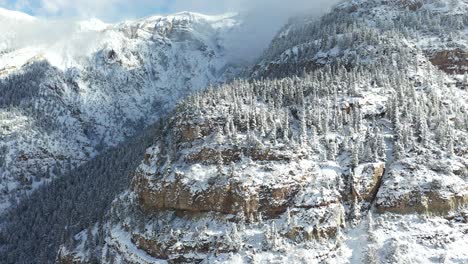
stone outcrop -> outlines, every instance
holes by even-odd
[[[447,73],[452,74],[463,74],[468,73],[468,52],[459,48],[458,49],[450,50],[437,51],[433,52],[428,52],[431,63]]]
[[[450,166],[450,170],[440,168],[434,160],[432,168],[430,168],[413,163],[418,161],[405,162],[392,166],[384,179],[377,195],[375,206],[380,213],[389,212],[404,214],[410,214],[414,213],[445,216],[468,205],[468,186],[462,175],[458,176],[455,172],[459,172],[463,168],[457,167],[464,165],[455,163]]]
[[[284,212],[289,202],[298,191],[303,183],[297,182],[285,183],[273,186],[263,185],[245,184],[232,179],[223,179],[208,184],[204,190],[193,190],[193,185],[198,184],[195,182],[186,183],[180,178],[173,181],[162,180],[154,183],[150,183],[147,177],[137,176],[134,185],[134,189],[139,198],[140,204],[144,211],[148,213],[169,210],[176,210],[192,212],[217,212],[227,214],[237,214],[242,213],[246,215],[262,213],[269,216],[274,216]]]
[[[419,9],[423,6],[423,2],[418,0],[399,0],[398,4],[403,8],[405,8],[412,11],[415,11]]]
[[[86,261],[77,256],[76,255],[74,252],[62,251],[64,248],[62,248],[62,250],[58,253],[56,261],[56,264],[91,264],[95,262],[87,261]]]
[[[415,213],[433,215],[446,215],[451,212],[468,205],[468,193],[462,194],[456,194],[446,195],[442,194],[436,190],[432,190],[427,192],[422,192],[416,191],[410,192],[396,199],[392,200],[383,201],[376,203],[376,207],[379,213],[390,212],[404,214],[408,214]]]
[[[382,178],[385,172],[385,165],[384,161],[379,163],[365,164],[357,167],[355,171],[354,181],[353,185],[354,187],[352,190],[354,195],[358,197],[362,200],[369,202],[373,201],[379,189],[381,184]]]
[[[341,204],[342,203],[332,203],[321,207],[295,209],[291,215],[292,221],[286,225],[288,225],[287,230],[284,236],[296,242],[307,240],[309,241],[330,238],[335,238],[339,229],[345,227],[345,211]],[[301,219],[302,222],[298,223],[295,219]]]
[[[314,174],[314,168],[297,169],[305,154],[287,147],[279,146],[248,145],[244,142],[237,144],[216,139],[220,128],[225,126],[226,119],[208,118],[198,119],[191,114],[183,113],[171,123],[171,136],[158,146],[151,149],[146,153],[143,163],[137,171],[133,181],[133,190],[137,195],[140,207],[148,214],[170,210],[195,213],[204,212],[213,212],[236,215],[243,214],[247,217],[261,213],[269,217],[274,217],[283,213],[290,204],[292,199]],[[270,175],[268,179],[256,179],[254,173],[260,166],[270,169]],[[278,164],[284,164],[282,169],[273,169]],[[287,164],[291,164],[295,169],[290,169]]]

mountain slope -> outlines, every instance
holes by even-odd
[[[389,34],[401,34],[405,41],[398,43],[405,46],[410,45],[422,50],[425,56],[446,72],[461,74],[466,73],[468,69],[466,64],[467,56],[466,31],[467,17],[466,13],[467,5],[465,1],[437,1],[401,0],[389,2],[360,0],[361,1],[346,1],[338,7],[343,16],[337,16],[333,13],[327,14],[317,21],[309,17],[295,19],[282,30],[272,42],[269,48],[259,60],[258,64],[254,67],[252,76],[274,77],[295,74],[301,74],[305,70],[310,70],[334,62],[339,62],[348,67],[357,64],[364,64],[373,63],[376,57],[386,56],[399,46],[391,47],[387,50],[383,50],[380,45]]]
[[[148,149],[134,176],[132,186],[115,199],[105,221],[79,233],[59,250],[59,263],[244,263],[463,263],[467,262],[468,184],[468,126],[468,97],[463,58],[453,59],[447,68],[433,60],[430,50],[446,52],[451,48],[466,50],[466,25],[468,10],[464,1],[357,1],[344,2],[319,21],[303,18],[295,20],[278,35],[252,72],[253,80],[237,81],[196,94],[181,103],[169,120],[160,139]],[[426,44],[425,39],[436,38],[440,32],[451,32],[454,38]],[[462,21],[462,27],[452,27],[456,21]]]
[[[40,187],[27,197],[21,200],[18,205],[10,209],[1,217],[0,248],[0,258],[3,263],[51,263],[55,260],[59,246],[76,233],[91,225],[102,220],[110,207],[112,200],[129,186],[134,171],[139,164],[140,157],[145,153],[145,149],[153,144],[157,134],[161,133],[161,124],[157,123],[148,127],[136,136],[117,146],[104,151],[95,158]]]
[[[18,197],[89,160],[108,147],[117,145],[155,121],[162,115],[171,111],[179,99],[212,83],[221,82],[236,74],[236,67],[227,60],[226,38],[240,26],[235,14],[220,16],[208,16],[192,13],[181,13],[169,16],[157,16],[130,22],[110,25],[94,20],[76,23],[64,21],[44,21],[7,11],[0,14],[0,18],[16,22],[10,27],[1,28],[7,31],[0,41],[0,94],[0,173],[1,177],[0,212],[17,202]],[[47,37],[41,36],[42,32],[47,32]]]

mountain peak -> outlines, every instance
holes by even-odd
[[[239,24],[239,17],[238,13],[227,13],[216,15],[208,15],[195,12],[183,11],[172,14],[164,15],[156,15],[143,18],[133,21],[126,21],[121,24],[128,25],[132,25],[137,24],[155,26],[152,24],[157,23],[158,26],[166,23],[167,22],[172,23],[176,23],[203,24],[208,25],[214,28],[230,28],[235,26]]]
[[[90,18],[92,19],[85,20],[78,22],[78,27],[79,25],[80,30],[85,31],[100,31],[105,29],[112,25],[107,23],[106,23],[101,20],[97,18]]]

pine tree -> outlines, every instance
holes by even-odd
[[[233,245],[235,249],[239,250],[239,249],[241,246],[242,240],[240,235],[238,231],[238,229],[236,223],[233,223],[232,226],[230,235],[233,242]]]
[[[361,218],[361,205],[359,201],[358,200],[357,196],[354,196],[354,198],[352,206],[352,210],[351,214],[352,220],[353,225],[357,225],[360,222]]]
[[[290,131],[289,120],[289,112],[287,109],[284,115],[284,119],[283,134],[283,139],[285,142],[289,142],[289,135]]]
[[[378,242],[377,241],[377,238],[374,229],[374,221],[372,216],[372,212],[369,211],[367,216],[368,218],[368,238],[369,242],[374,243]]]
[[[416,136],[418,137],[418,141],[423,145],[421,146],[427,146],[428,140],[428,129],[426,120],[424,120],[424,118],[421,113],[419,115],[417,127],[417,131]]]
[[[216,166],[218,175],[224,175],[224,163],[222,154],[221,150],[219,150],[217,151],[216,160]]]
[[[405,257],[401,249],[400,241],[397,239],[393,239],[391,243],[390,248],[391,253],[389,254],[388,255],[388,261],[390,261],[390,263],[400,263],[404,264],[409,263]]]
[[[447,132],[447,144],[446,149],[447,151],[450,156],[453,156],[455,152],[454,151],[454,137],[452,129]]]
[[[202,137],[201,130],[199,126],[200,125],[195,125],[194,130],[195,139],[196,137],[197,139]]]
[[[394,145],[394,154],[395,160],[401,160],[404,156],[404,148],[402,144],[401,142],[400,144],[400,140],[397,140]]]
[[[303,108],[300,115],[300,143],[302,144],[306,144],[307,142],[307,129],[306,116],[305,109]]]
[[[359,160],[359,149],[355,144],[351,144],[350,149],[351,147],[351,168],[354,170],[358,166],[360,161]],[[359,143],[358,141],[357,143]]]
[[[328,143],[327,148],[327,159],[331,161],[335,161],[336,160],[337,152],[338,152],[337,145],[334,140],[332,140]]]
[[[364,256],[364,263],[367,264],[379,264],[381,263],[379,259],[377,248],[373,245],[368,245]]]

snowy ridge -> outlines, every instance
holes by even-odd
[[[176,15],[155,17],[112,25],[95,19],[77,22],[62,21],[28,20],[22,19],[11,28],[13,34],[6,33],[0,40],[0,89],[2,95],[0,102],[0,138],[1,182],[0,208],[6,208],[17,200],[18,196],[40,186],[50,176],[55,177],[87,161],[109,146],[114,146],[135,134],[144,127],[154,122],[162,115],[172,110],[178,100],[212,83],[220,82],[235,75],[238,70],[228,60],[224,40],[239,24],[234,14],[211,16],[189,13],[181,13]],[[48,30],[49,39],[44,39],[41,33]]]
[[[409,41],[403,40],[403,45],[413,45],[425,51],[427,57],[431,58],[432,62],[442,67],[446,64],[453,66],[459,64],[457,73],[462,74],[468,71],[466,63],[468,56],[465,51],[453,54],[444,52],[457,50],[466,51],[468,47],[467,43],[466,22],[468,11],[468,7],[465,1],[458,0],[452,1],[439,0],[435,1],[395,1],[366,0],[362,1],[346,1],[335,8],[334,12],[343,14],[338,18],[331,14],[326,15],[317,21],[309,18],[298,18],[284,27],[253,69],[253,76],[284,76],[290,74],[302,74],[302,72],[292,72],[292,70],[299,69],[311,70],[329,63],[339,61],[350,64],[367,64],[370,58],[376,55],[379,49],[378,43],[374,42],[363,43],[357,40],[381,34],[395,34],[391,31],[401,32]],[[366,28],[366,32],[354,32],[354,35],[349,33],[355,27]],[[443,56],[436,56],[440,52]]]
[[[213,42],[216,34],[220,40],[232,29],[240,25],[237,14],[228,14],[217,16],[210,16],[187,12],[166,16],[154,16],[143,19],[115,24],[107,24],[97,19],[76,22],[72,21],[55,21],[37,20],[31,16],[29,20],[21,19],[19,21],[7,20],[8,24],[4,29],[8,34],[1,39],[0,43],[5,51],[1,53],[0,78],[15,69],[19,69],[26,63],[40,59],[48,60],[54,66],[64,70],[75,67],[81,68],[85,66],[95,53],[105,48],[130,42],[133,46],[145,41],[163,40],[167,38],[176,40],[172,37],[167,35],[173,28],[179,33],[188,31],[194,37],[207,43]],[[40,34],[45,30],[52,38],[44,40]],[[26,41],[38,43],[33,46],[23,43]],[[14,17],[12,14],[7,17]]]

